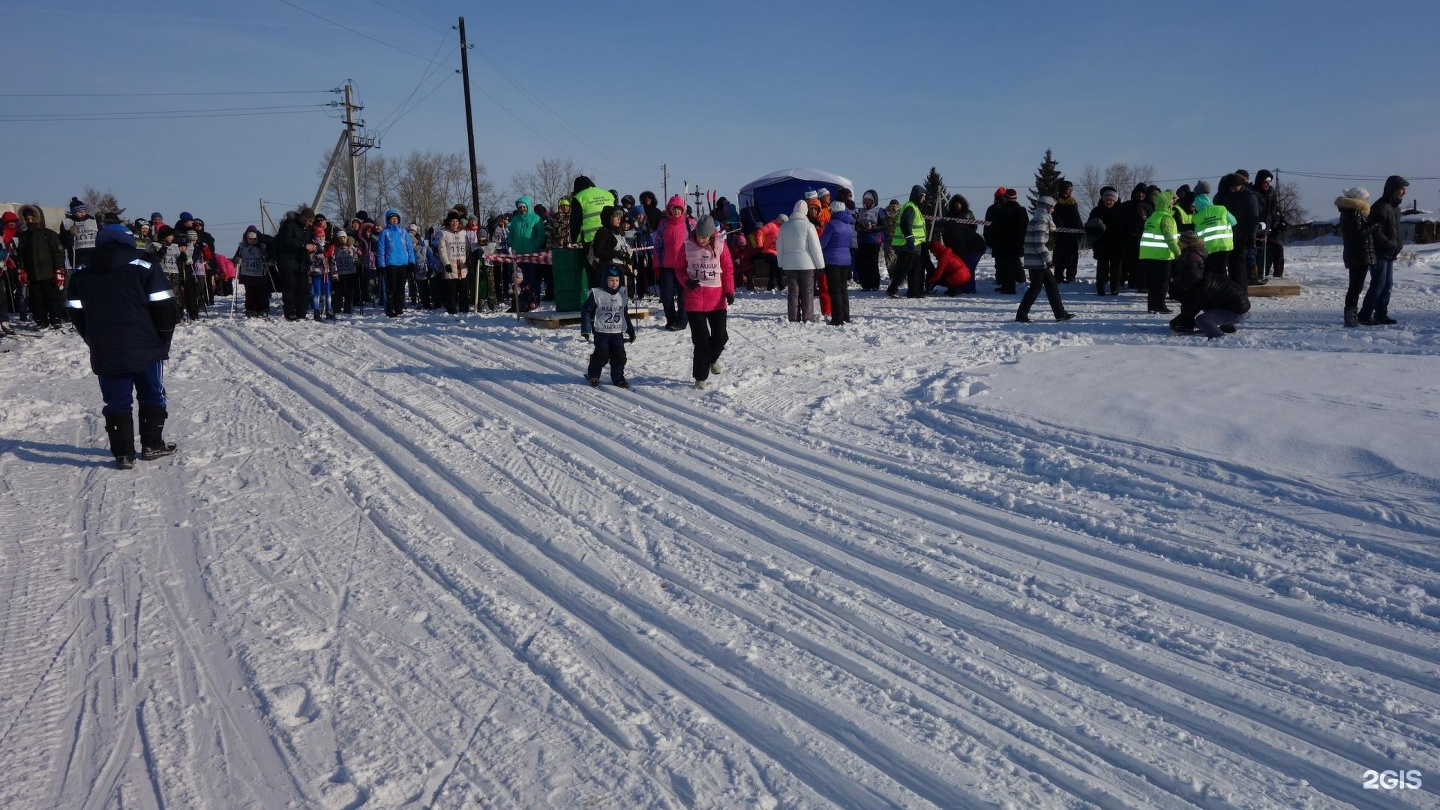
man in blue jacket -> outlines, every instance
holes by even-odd
[[[111,450],[119,469],[132,469],[136,456],[132,401],[138,398],[142,459],[156,459],[174,452],[177,445],[163,441],[162,433],[168,406],[163,383],[163,363],[167,358],[178,313],[170,286],[160,267],[146,260],[123,225],[114,224],[100,230],[86,265],[75,272],[67,287],[67,306],[76,329],[91,349],[91,370],[98,376]]]
[[[385,226],[378,237],[376,261],[384,277],[386,296],[386,316],[394,318],[404,312],[405,282],[415,269],[418,260],[413,239],[401,225],[400,213],[392,209],[385,212]]]

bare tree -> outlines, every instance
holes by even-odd
[[[530,196],[533,204],[541,204],[553,208],[560,197],[565,195],[570,191],[575,177],[587,173],[583,168],[577,167],[572,159],[547,159],[540,160],[533,171],[513,173],[510,183],[510,189],[517,196]]]
[[[1104,185],[1100,169],[1094,165],[1087,163],[1083,167],[1078,179],[1075,183],[1075,195],[1083,213],[1088,214],[1100,201],[1100,192]]]
[[[118,216],[123,214],[125,210],[119,203],[115,195],[108,189],[102,192],[92,186],[88,185],[84,188],[82,200],[86,203],[90,215],[97,218],[106,213],[114,213]]]
[[[367,153],[356,158],[356,169],[359,200],[352,200],[348,180],[341,175],[334,177],[321,201],[320,212],[337,221],[346,221],[358,211],[364,210],[378,220],[385,208],[395,206],[394,191],[400,166],[399,161],[388,159],[383,155]],[[329,159],[328,151],[320,159],[316,172],[317,179],[322,177]]]
[[[1291,227],[1310,222],[1311,218],[1310,212],[1302,204],[1298,188],[1293,182],[1275,186],[1276,204],[1279,222]]]
[[[1137,164],[1133,165],[1122,162],[1110,164],[1105,173],[1105,184],[1114,187],[1119,194],[1121,201],[1128,200],[1134,187],[1141,183],[1147,183],[1155,176],[1155,170],[1152,164]]]
[[[454,203],[464,201],[469,207],[470,193],[468,162],[464,156],[456,153],[421,152],[417,150],[402,157],[389,157],[371,152],[357,158],[358,201],[352,201],[347,181],[332,181],[321,203],[321,213],[346,220],[363,209],[379,222],[385,209],[398,209],[407,220],[434,225]],[[477,166],[482,211],[497,203],[493,184],[488,180],[484,166]],[[316,177],[322,177],[330,156],[327,151],[317,165]]]

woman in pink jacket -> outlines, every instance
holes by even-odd
[[[693,373],[696,388],[705,389],[710,373],[719,374],[723,371],[719,359],[728,340],[727,321],[727,306],[734,302],[734,276],[732,259],[723,240],[717,240],[715,221],[707,215],[698,222],[692,236],[684,241],[684,248],[676,274],[684,283],[684,304],[693,343]]]

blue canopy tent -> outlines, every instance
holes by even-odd
[[[790,215],[795,203],[803,198],[806,191],[828,188],[833,196],[837,196],[838,188],[854,190],[850,180],[840,175],[813,169],[796,168],[773,172],[746,185],[739,192],[737,206],[739,207],[743,230],[748,233],[781,214]]]

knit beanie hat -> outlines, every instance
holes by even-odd
[[[69,213],[73,214],[87,211],[86,204],[77,197],[72,197],[69,204]]]
[[[1018,191],[1014,188],[1007,188],[1005,192],[1005,196],[1007,200],[1016,200],[1018,197]]]
[[[1266,181],[1267,180],[1273,180],[1273,174],[1267,169],[1258,170],[1255,180],[1257,185]]]
[[[1119,197],[1118,191],[1114,187],[1105,186],[1101,192],[1101,201],[1105,200],[1118,201]]]
[[[155,220],[159,219],[163,220],[163,215],[159,212],[152,212],[149,219],[152,223]]]
[[[998,188],[995,192],[994,197],[997,201],[1004,198],[1007,192],[1006,188],[1002,186]]]
[[[709,238],[715,234],[716,228],[715,222],[713,218],[708,215],[700,219],[695,228],[695,235],[701,239]]]
[[[816,191],[812,190],[807,190],[804,195],[804,199],[807,201],[814,200],[818,200],[819,195]]]
[[[1242,178],[1247,182],[1251,179],[1248,170],[1242,169],[1238,169],[1233,173]]]
[[[121,224],[116,223],[104,226],[97,236],[95,248],[105,248],[115,246],[126,246],[132,248],[136,247],[133,235]]]
[[[823,187],[818,190],[818,196],[823,197],[827,197],[832,195],[828,188]]]
[[[1368,200],[1370,197],[1368,190],[1362,187],[1354,187],[1348,189],[1343,192],[1343,196],[1347,198],[1361,200]]]
[[[1201,180],[1196,182],[1193,189],[1195,194],[1199,195],[1202,194],[1208,195],[1212,193],[1212,189],[1208,181]]]
[[[842,201],[836,200],[831,203],[830,209],[832,213],[838,213],[842,211],[848,210],[846,204]]]
[[[186,238],[188,242],[199,242],[199,233],[193,230],[188,230],[186,233]]]
[[[188,212],[181,212],[176,224],[186,222],[193,219],[192,213]],[[304,212],[302,210],[302,217]]]
[[[1054,209],[1057,200],[1047,195],[1039,197],[1036,201],[1036,206],[1041,208],[1050,209]]]

